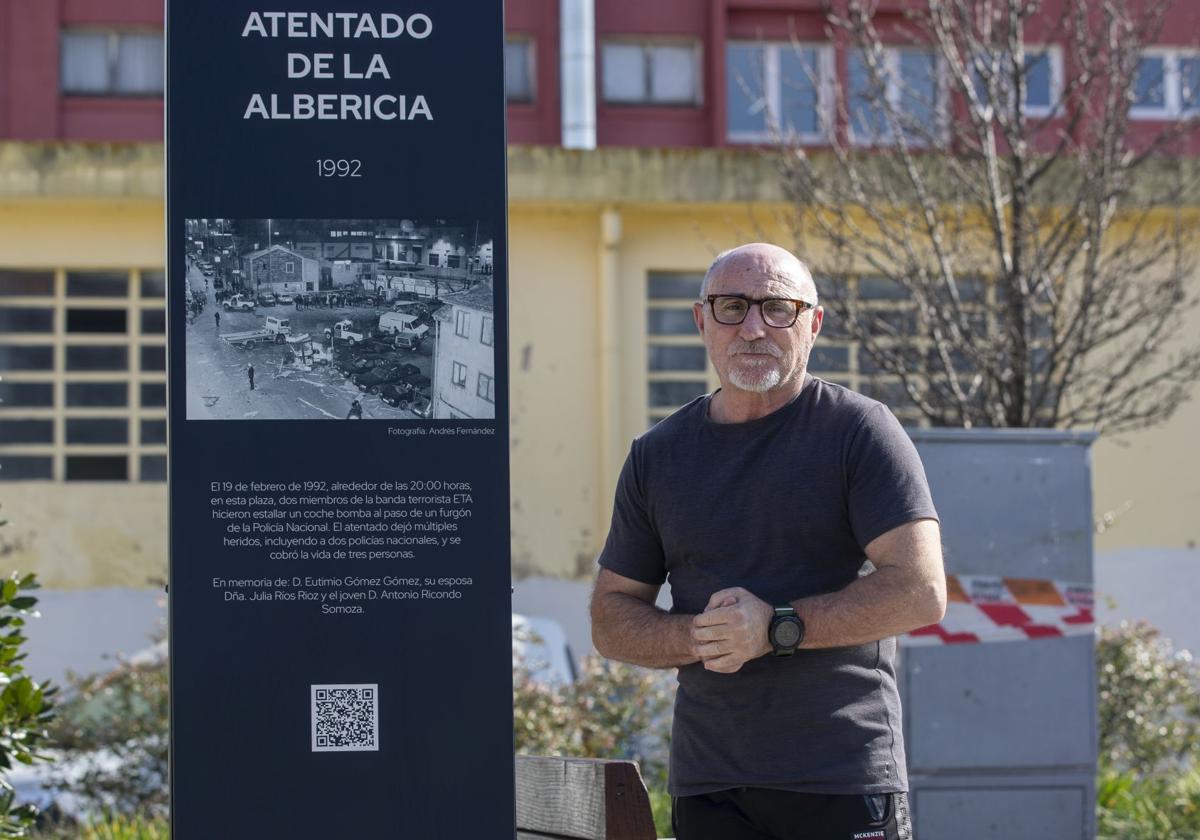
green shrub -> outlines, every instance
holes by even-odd
[[[1118,629],[1102,628],[1097,643],[1099,742],[1102,763],[1118,771],[1131,771],[1143,776],[1174,770],[1200,757],[1200,682],[1190,654],[1185,651],[1174,651],[1170,641],[1161,637],[1158,631],[1145,623],[1122,623]]]
[[[1134,773],[1106,769],[1101,772],[1098,788],[1098,836],[1115,840],[1194,840],[1200,836],[1200,771],[1195,770],[1181,774],[1143,778]]]
[[[0,837],[24,837],[37,817],[37,809],[30,805],[17,804],[11,787],[3,777],[4,773],[12,768],[14,761],[27,764],[44,757],[39,752],[47,742],[47,726],[53,718],[54,708],[52,698],[56,690],[48,683],[37,684],[24,672],[22,647],[26,640],[22,632],[26,619],[38,614],[33,610],[38,600],[27,593],[39,587],[34,575],[20,576],[14,572],[0,584],[0,707]]]
[[[30,840],[169,840],[169,823],[167,817],[123,816],[117,815],[85,825],[75,826],[62,826],[44,829],[31,836]]]
[[[587,657],[575,684],[551,685],[530,678],[528,671],[522,668],[514,668],[514,735],[518,753],[624,759],[638,762],[645,777],[652,778],[665,774],[671,698],[662,674],[596,657]]]
[[[1118,629],[1101,629],[1097,644],[1100,771],[1097,788],[1097,824],[1099,837],[1117,840],[1194,840],[1200,836],[1200,676],[1187,651],[1178,651],[1150,625],[1123,623]]]
[[[585,658],[578,678],[574,684],[553,685],[531,678],[532,667],[514,667],[514,740],[518,754],[555,755],[637,761],[648,789],[659,836],[670,836],[670,799],[666,792],[667,763],[672,702],[671,677],[667,672],[653,671],[595,657]]]
[[[79,835],[79,840],[169,840],[169,825],[166,817],[128,817],[118,816],[106,821],[87,826]]]
[[[123,816],[155,817],[166,815],[168,806],[167,776],[168,762],[168,668],[165,660],[143,665],[123,663],[109,673],[73,679],[71,696],[63,702],[51,731],[54,745],[60,751],[62,771],[54,776],[54,787],[80,797],[88,811]]]

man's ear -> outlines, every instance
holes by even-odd
[[[703,338],[704,332],[704,320],[703,303],[699,302],[693,304],[693,314],[695,323],[699,333]]]
[[[813,311],[814,315],[812,322],[812,338],[814,339],[818,336],[823,324],[824,308],[821,306],[817,306]]]

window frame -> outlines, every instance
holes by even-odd
[[[600,40],[600,56],[597,84],[600,104],[611,107],[660,108],[698,108],[704,105],[704,80],[703,43],[698,39],[682,37],[645,37],[617,35]],[[653,99],[653,64],[650,53],[657,47],[689,47],[691,54],[691,63],[694,93],[692,99]],[[618,99],[610,98],[605,85],[605,69],[608,59],[606,51],[609,46],[639,47],[642,55],[642,70],[643,98],[633,99]]]
[[[488,375],[480,371],[477,375],[477,381],[476,396],[490,403],[495,404],[495,391],[494,393],[495,382],[494,377]]]
[[[1180,59],[1200,60],[1200,50],[1190,48],[1157,46],[1148,46],[1141,51],[1138,58],[1139,63],[1144,58],[1161,58],[1163,62],[1163,83],[1164,103],[1161,108],[1141,106],[1131,102],[1129,112],[1129,119],[1139,121],[1159,121],[1182,120],[1200,115],[1200,96],[1197,97],[1198,104],[1190,108],[1183,107],[1183,78],[1180,66]],[[1130,92],[1133,92],[1134,79],[1130,80]]]
[[[1027,44],[1025,51],[1027,63],[1031,54],[1046,55],[1048,60],[1050,92],[1050,104],[1045,106],[1039,105],[1030,105],[1028,99],[1028,66],[1026,70],[1026,101],[1024,107],[1024,113],[1026,117],[1044,118],[1060,112],[1065,84],[1062,46],[1055,44]]]
[[[467,378],[467,366],[456,360],[451,360],[451,372],[450,381],[452,386],[461,388],[465,390],[465,386]]]
[[[901,113],[900,102],[904,89],[900,79],[900,59],[906,53],[929,54],[935,59],[934,79],[937,93],[934,109],[939,125],[934,133],[935,137],[933,144],[922,138],[904,138],[908,148],[941,148],[949,144],[950,115],[950,99],[946,65],[936,48],[917,45],[883,45],[883,51],[887,84],[885,96],[889,107]],[[890,135],[890,131],[886,136],[859,136],[854,127],[850,73],[850,64],[856,51],[852,49],[847,52],[847,69],[844,88],[846,100],[846,136],[852,146],[863,148],[875,147],[888,148],[900,145],[901,139]]]
[[[764,131],[732,131],[728,123],[730,102],[726,101],[725,140],[732,144],[757,144],[776,141],[781,133],[777,124],[782,108],[782,84],[779,53],[780,49],[816,49],[818,75],[817,92],[817,122],[824,127],[816,132],[797,132],[791,139],[801,143],[817,144],[828,142],[833,121],[837,72],[834,46],[828,43],[731,39],[726,42],[726,47],[741,46],[759,47],[765,50],[763,65],[763,88],[769,94],[766,98],[768,128]],[[729,63],[726,56],[724,85],[729,86]]]
[[[455,336],[470,339],[470,311],[465,309],[455,308]]]
[[[121,91],[116,87],[121,37],[135,35],[158,35],[165,50],[165,29],[146,26],[113,27],[109,26],[64,26],[59,29],[58,45],[59,55],[58,69],[59,75],[58,93],[62,97],[138,99],[161,99],[166,92],[165,52],[163,54],[163,70],[160,89],[145,91]],[[65,88],[63,81],[63,62],[65,58],[67,36],[75,34],[107,35],[106,54],[107,76],[104,88],[100,90],[78,90]]]
[[[49,286],[25,289],[0,297],[0,310],[19,318],[23,312],[49,308],[57,329],[50,333],[32,333],[25,330],[9,330],[0,343],[17,354],[49,351],[50,359],[32,359],[39,364],[26,364],[4,371],[4,385],[20,390],[19,399],[0,405],[0,418],[6,421],[50,423],[54,426],[53,438],[42,442],[0,440],[0,462],[38,464],[0,477],[2,483],[41,480],[64,483],[86,479],[75,471],[81,457],[120,458],[125,464],[123,481],[134,484],[159,481],[154,472],[143,474],[140,465],[148,458],[166,458],[166,443],[145,441],[135,432],[141,422],[166,422],[165,389],[167,373],[163,366],[143,362],[146,353],[166,355],[166,335],[142,329],[147,318],[165,318],[166,296],[148,295],[144,277],[163,274],[163,269],[80,267],[44,268],[51,281]],[[74,297],[67,294],[73,272],[119,272],[125,286],[122,296]],[[125,325],[124,332],[70,332],[65,329],[68,314],[79,309],[79,304],[92,311],[122,314]],[[130,430],[124,440],[81,440],[77,431],[93,419],[125,426]],[[125,350],[125,368],[117,370],[106,364],[92,370],[85,357],[95,350],[102,353],[119,348]],[[116,390],[96,401],[79,399],[88,391],[108,385],[118,385],[125,399],[115,400]],[[71,354],[84,356],[83,365],[71,364]],[[43,390],[49,391],[49,401],[38,402]],[[17,271],[3,265],[0,275]]]
[[[1028,63],[1030,56],[1044,55],[1048,56],[1050,105],[1030,105],[1028,101],[1028,81],[1026,85],[1026,100],[1024,111],[1025,117],[1040,118],[1049,117],[1060,111],[1064,87],[1063,54],[1061,46],[1056,44],[1037,44],[1026,44],[1025,52]],[[974,64],[971,68],[972,84],[975,88],[976,95],[981,101],[986,93],[978,86],[981,80],[977,79]],[[1011,108],[1012,94],[1011,89],[1008,93],[1007,107]],[[999,54],[1007,61],[1008,51],[1000,51]],[[1028,69],[1026,69],[1026,76],[1028,80]],[[971,107],[968,99],[967,106]]]
[[[506,104],[532,105],[537,102],[537,76],[536,39],[531,35],[520,33],[505,36],[506,59],[508,45],[519,45],[523,47],[525,68],[529,79],[529,89],[528,96],[513,97],[509,94],[507,73],[505,77],[505,98]]]

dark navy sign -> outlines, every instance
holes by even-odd
[[[171,0],[168,5],[168,262],[169,266],[172,740],[172,837],[178,840],[356,837],[512,837],[513,822],[507,391],[507,302],[502,4],[431,1],[411,8],[372,1],[269,11],[237,0]]]

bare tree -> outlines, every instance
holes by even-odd
[[[1131,119],[1143,48],[1158,40],[1171,0],[919,0],[885,20],[867,0],[839,0],[824,9],[832,40],[846,46],[847,82],[832,84],[828,150],[812,151],[786,143],[785,184],[796,209],[797,240],[805,251],[818,238],[831,250],[834,275],[880,277],[909,302],[913,323],[897,324],[863,301],[854,281],[829,283],[822,302],[879,371],[894,375],[919,413],[935,426],[1083,427],[1121,432],[1162,422],[1174,413],[1200,375],[1200,342],[1182,335],[1186,311],[1196,306],[1190,251],[1197,237],[1196,122],[1177,118],[1149,137],[1146,123]],[[1044,50],[1026,48],[1030,31],[1041,44],[1060,44],[1062,73]],[[1036,75],[1039,93],[1051,88],[1054,101],[1031,105],[1028,92]],[[1158,91],[1142,66],[1141,91]],[[923,50],[896,51],[906,41]]]

